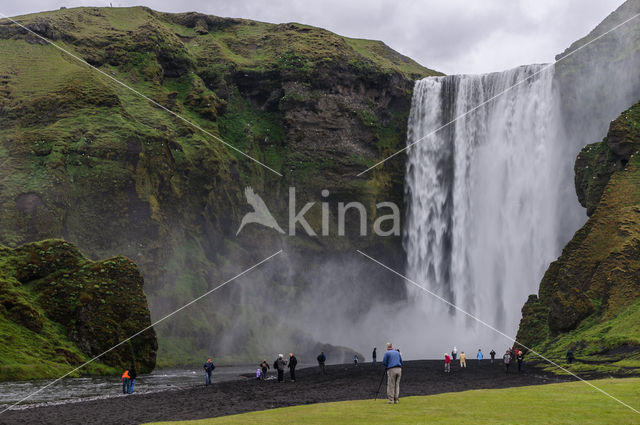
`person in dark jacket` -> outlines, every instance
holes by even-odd
[[[377,349],[375,346],[372,353],[372,363],[375,367],[376,364],[377,358]]]
[[[297,360],[293,353],[289,353],[289,358],[288,365],[290,372],[290,378],[292,382],[296,381],[295,369],[297,365]]]
[[[516,358],[518,366],[518,372],[521,372],[522,368],[523,358],[523,353],[521,350],[517,349]]]
[[[284,361],[283,354],[279,354],[278,357],[274,363],[274,366],[277,371],[277,378],[278,382],[284,382],[284,367],[286,366],[286,362]]]
[[[495,358],[496,353],[494,349],[492,349],[490,353],[491,363],[492,364],[494,364]]]
[[[206,363],[203,366],[205,373],[205,377],[206,381],[205,385],[211,385],[212,381],[212,373],[215,368],[215,366],[213,363],[211,358],[208,358]]]
[[[270,369],[270,367],[266,360],[266,359],[260,364],[261,372],[261,379],[266,381],[268,369]]]
[[[573,362],[574,358],[574,354],[572,349],[570,347],[567,352],[566,357],[567,363],[571,364]]]
[[[511,360],[511,355],[510,350],[507,350],[504,355],[503,358],[503,362],[505,366],[505,373],[508,373],[509,371],[509,367]]]
[[[317,362],[318,360],[319,367],[322,373],[325,374],[325,367],[326,357],[323,351],[317,357]]]
[[[129,383],[128,394],[132,394],[134,391],[135,382],[137,375],[134,365],[133,367],[133,364],[129,370],[129,376],[130,374]]]

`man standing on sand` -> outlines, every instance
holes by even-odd
[[[286,363],[283,358],[283,354],[279,354],[277,359],[274,363],[274,367],[276,368],[277,372],[277,378],[278,382],[284,382],[284,368],[286,364]]]
[[[522,368],[523,358],[523,353],[522,351],[518,349],[517,352],[516,356],[516,360],[518,365],[518,372],[521,372]]]
[[[322,373],[325,374],[325,365],[326,357],[323,351],[317,356],[317,362],[318,360],[319,367]]]
[[[135,370],[135,366],[134,368],[133,364],[129,370],[129,374],[130,378],[129,379],[129,383],[128,394],[132,394],[134,391],[135,383],[137,375],[136,371]]]
[[[393,349],[392,343],[388,342],[386,346],[387,350],[382,360],[382,364],[386,367],[387,372],[387,391],[388,399],[387,404],[398,404],[399,394],[399,389],[402,367],[402,360],[400,352]]]
[[[295,369],[297,365],[297,360],[293,353],[289,353],[289,360],[288,365],[290,372],[290,378],[292,382],[296,382],[295,371]]]
[[[509,350],[507,350],[503,357],[503,361],[505,366],[505,373],[509,374],[508,373],[509,371],[509,367],[511,360],[511,355]]]
[[[211,378],[212,373],[215,368],[215,366],[212,361],[211,358],[208,358],[206,363],[203,366],[206,376],[206,381],[205,386],[211,385],[212,381],[212,376]]]

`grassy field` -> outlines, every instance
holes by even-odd
[[[493,390],[478,390],[427,396],[400,398],[400,405],[387,405],[384,400],[363,400],[290,407],[203,420],[175,422],[164,422],[160,424],[216,425],[221,424],[382,424],[394,423],[399,424],[516,424],[520,425],[541,424],[640,424],[640,415],[582,382]],[[640,378],[593,380],[594,385],[635,408],[640,410]]]

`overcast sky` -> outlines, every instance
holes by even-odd
[[[345,36],[381,40],[399,52],[409,56],[423,65],[447,73],[479,73],[504,70],[518,65],[553,61],[555,55],[586,34],[621,4],[623,0],[427,0],[412,1],[392,0],[333,0],[319,1],[283,0],[85,0],[0,0],[0,13],[11,16],[65,7],[86,6],[120,6],[145,5],[156,10],[172,12],[194,11],[221,16],[246,18],[276,23],[289,22],[300,22],[325,28]]]

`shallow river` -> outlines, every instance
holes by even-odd
[[[51,404],[66,403],[91,399],[98,399],[123,396],[120,377],[87,377],[85,378],[66,378],[60,381],[27,399],[14,408],[25,407],[36,404]],[[161,369],[149,374],[139,374],[135,383],[135,393],[148,393],[197,385],[204,385],[205,380],[203,371],[192,369]],[[54,380],[36,380],[34,381],[0,382],[0,406],[13,404],[32,394],[53,381]],[[214,383],[238,379],[247,379],[240,375],[255,372],[256,366],[217,366],[213,374]]]

